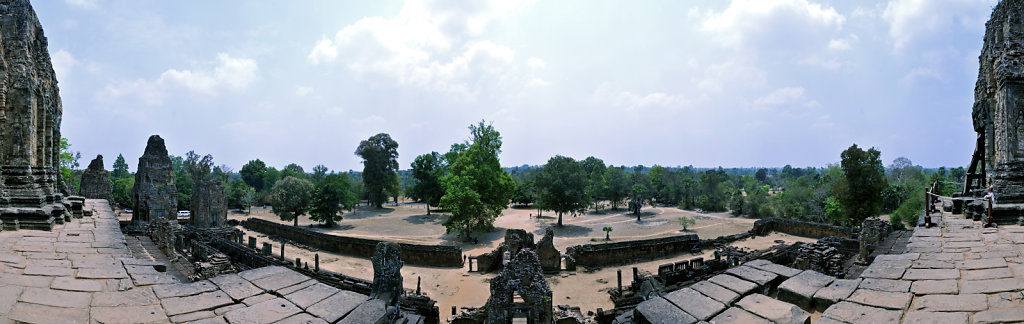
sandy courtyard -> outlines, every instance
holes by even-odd
[[[693,217],[697,222],[686,233],[697,233],[702,239],[747,232],[753,225],[754,219],[738,218],[725,213],[704,214],[668,207],[649,207],[644,209],[640,221],[623,210],[563,217],[563,227],[557,227],[557,216],[545,210],[543,217],[536,217],[537,210],[509,208],[495,221],[495,231],[478,235],[479,244],[467,243],[452,234],[446,234],[442,224],[448,216],[435,212],[427,217],[424,205],[411,205],[388,206],[381,210],[365,207],[347,213],[337,227],[330,229],[307,226],[315,223],[305,218],[299,219],[300,226],[339,235],[421,244],[459,245],[467,255],[478,255],[492,250],[502,242],[505,229],[518,228],[534,233],[535,240],[539,240],[548,226],[553,227],[555,234],[555,247],[564,252],[568,246],[604,242],[605,233],[601,229],[606,226],[612,226],[611,240],[618,241],[665,237],[684,233],[677,220],[681,216]],[[582,270],[547,276],[553,291],[555,304],[566,304],[580,307],[585,312],[613,308],[612,303],[606,291],[616,285],[616,270],[622,269],[624,285],[630,282],[631,268],[635,266],[646,272],[655,272],[658,265],[699,256],[685,253],[680,255],[629,265]],[[488,282],[495,274],[470,273],[465,265],[460,269],[405,265],[402,272],[406,288],[415,290],[417,277],[422,279],[422,290],[437,301],[443,318],[451,314],[451,306],[482,306],[489,295]],[[372,280],[372,266],[368,259],[318,251],[321,258],[321,268],[366,280]],[[787,243],[815,240],[782,234],[775,234],[737,242],[732,245],[752,249],[761,249],[773,246],[776,239]],[[254,209],[252,215],[232,214],[228,218],[242,220],[248,217],[256,217],[286,224],[268,210]],[[290,259],[298,257],[309,261],[313,260],[314,251],[288,245],[285,255]],[[274,255],[279,253],[280,242],[266,237],[262,234],[246,232],[247,236],[256,234],[259,242],[274,242]],[[703,256],[709,258],[712,251],[707,249]]]

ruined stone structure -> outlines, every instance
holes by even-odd
[[[157,219],[176,219],[177,201],[177,192],[174,182],[172,167],[163,139],[158,135],[151,135],[149,139],[143,156],[139,158],[138,170],[136,174],[134,187],[132,191],[132,199],[134,207],[134,213],[132,219],[132,223],[139,226]]]
[[[399,306],[399,298],[403,292],[403,279],[401,273],[401,268],[403,267],[401,246],[393,242],[380,242],[377,245],[374,255],[371,259],[374,271],[374,276],[373,283],[371,288],[370,297],[383,300],[389,306]]]
[[[1024,203],[1024,24],[1020,14],[1024,9],[1024,3],[1017,1],[1002,1],[996,7],[986,25],[984,44],[979,58],[980,68],[975,90],[975,100],[972,111],[975,130],[978,134],[976,148],[969,167],[963,194],[971,194],[973,190],[983,190],[990,181],[1001,203]]]
[[[80,195],[88,199],[104,199],[112,203],[112,191],[109,179],[109,173],[104,168],[102,155],[97,155],[97,157],[91,161],[88,167],[81,176]]]
[[[868,218],[863,221],[861,227],[861,232],[859,238],[859,248],[858,261],[862,263],[870,263],[869,256],[875,245],[884,240],[889,235],[891,228],[890,222],[876,218]]]
[[[551,228],[547,228],[543,237],[536,245],[536,252],[540,261],[542,269],[546,273],[558,273],[561,269],[561,254],[554,246],[553,241],[554,233]]]
[[[190,208],[191,214],[189,223],[194,226],[201,227],[215,227],[226,226],[227,216],[227,203],[225,189],[220,182],[216,181],[197,180],[194,185]]]
[[[59,189],[62,182],[59,165],[62,107],[56,80],[47,47],[47,41],[37,16],[27,0],[1,0],[0,5],[0,41],[2,45],[2,59],[0,63],[0,115],[0,173],[0,217],[6,222],[19,221],[22,228],[51,230],[56,217],[63,217],[65,209],[62,203],[64,195]]]
[[[549,323],[553,322],[552,292],[547,281],[543,276],[540,261],[535,252],[528,247],[521,248],[504,268],[501,273],[490,280],[490,288],[491,296],[483,307],[466,313],[461,313],[453,317],[452,323],[512,323],[514,318],[526,318],[528,323],[534,324]],[[516,294],[520,297],[523,302],[516,302]]]

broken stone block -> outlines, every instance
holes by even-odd
[[[783,282],[778,288],[778,299],[787,302],[794,304],[807,311],[813,311],[813,306],[814,296],[817,291],[833,282],[836,278],[825,275],[812,270],[806,270],[801,273]]]
[[[823,313],[828,307],[850,296],[858,287],[863,279],[857,278],[859,279],[836,279],[829,285],[818,290],[814,296],[814,305],[816,310]]]
[[[781,301],[759,294],[752,294],[745,297],[735,304],[740,307],[749,312],[779,324],[810,324],[810,315],[795,305]]]
[[[690,288],[682,288],[664,296],[664,298],[678,307],[698,320],[705,321],[716,315],[727,307],[724,304],[704,295],[697,291]]]
[[[633,316],[636,323],[646,323],[659,324],[663,323],[667,324],[672,323],[696,323],[697,319],[682,310],[664,298],[658,297],[639,303],[633,311]]]

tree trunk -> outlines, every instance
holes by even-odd
[[[606,241],[610,240],[610,232],[608,231],[606,231]]]
[[[426,205],[427,214],[429,217],[430,213],[430,207],[428,202]]]
[[[298,226],[298,220],[299,216],[297,215],[295,215],[293,219],[293,226],[296,227]]]
[[[562,212],[559,212],[558,215],[558,226],[561,227],[563,226],[562,219]]]

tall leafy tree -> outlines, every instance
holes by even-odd
[[[316,184],[323,180],[327,176],[328,172],[327,167],[321,164],[317,164],[319,165],[314,166],[310,178],[314,184]]]
[[[325,223],[327,227],[334,227],[336,223],[343,219],[343,209],[352,210],[358,200],[355,195],[351,190],[351,181],[346,174],[330,174],[317,184],[314,187],[310,212],[310,219],[320,222]]]
[[[131,176],[129,170],[129,166],[126,161],[122,154],[119,154],[113,164],[112,169],[111,176],[111,180],[126,178]]]
[[[625,172],[624,167],[616,167],[612,166],[607,168],[605,176],[606,190],[604,197],[611,202],[613,210],[617,210],[620,203],[625,199],[628,194],[630,189]]]
[[[273,213],[277,215],[283,220],[293,220],[293,226],[297,226],[298,220],[300,216],[309,212],[313,189],[312,183],[307,180],[297,178],[292,176],[288,176],[276,182],[272,188],[270,197]]]
[[[587,174],[588,178],[586,193],[593,205],[596,212],[600,206],[599,201],[603,199],[606,191],[607,191],[607,185],[605,180],[606,166],[603,160],[592,156],[583,159],[582,163],[584,170]]]
[[[291,163],[286,166],[281,171],[281,177],[293,176],[297,178],[306,178],[307,176],[304,171],[302,167],[295,163]]]
[[[264,178],[267,168],[264,162],[258,159],[251,160],[242,167],[239,172],[244,182],[255,189],[258,192],[263,190],[264,186]]]
[[[78,192],[80,184],[81,170],[79,170],[79,160],[81,157],[81,153],[77,151],[71,151],[70,149],[71,145],[67,138],[61,138],[60,143],[60,154],[59,158],[62,180],[69,185],[70,189],[74,192]]]
[[[884,177],[884,171],[880,157],[880,152],[873,147],[866,151],[854,144],[841,154],[841,166],[844,176],[832,187],[840,203],[843,211],[845,225],[852,226],[859,224],[866,218],[877,216],[881,210],[882,202],[881,194],[887,183]]]
[[[132,202],[131,193],[135,183],[134,177],[126,177],[115,180],[112,186],[112,195],[115,203],[121,206],[131,206]]]
[[[398,185],[397,169],[398,143],[385,133],[380,133],[361,142],[354,153],[363,158],[364,170],[362,174],[363,182],[368,193],[369,202],[380,209],[388,197],[388,193],[393,192]]]
[[[414,186],[410,189],[410,194],[419,200],[424,201],[427,205],[427,215],[430,215],[430,206],[438,206],[441,198],[444,194],[444,189],[441,183],[441,178],[444,174],[445,168],[442,156],[436,152],[430,152],[416,157],[412,164],[412,175],[415,180]]]
[[[447,233],[458,232],[465,236],[469,236],[470,232],[491,229],[495,220],[507,206],[515,184],[508,172],[501,168],[498,156],[501,152],[501,135],[493,126],[482,122],[469,126],[472,142],[465,145],[463,149],[449,166],[449,173],[444,176],[441,181],[446,193],[440,200],[440,207],[453,213],[444,223]]]
[[[539,200],[544,209],[553,210],[558,216],[558,226],[563,226],[563,214],[568,213],[576,214],[584,212],[590,201],[586,193],[587,183],[588,178],[583,165],[572,158],[558,155],[549,159],[536,178],[536,185],[539,190]]]

